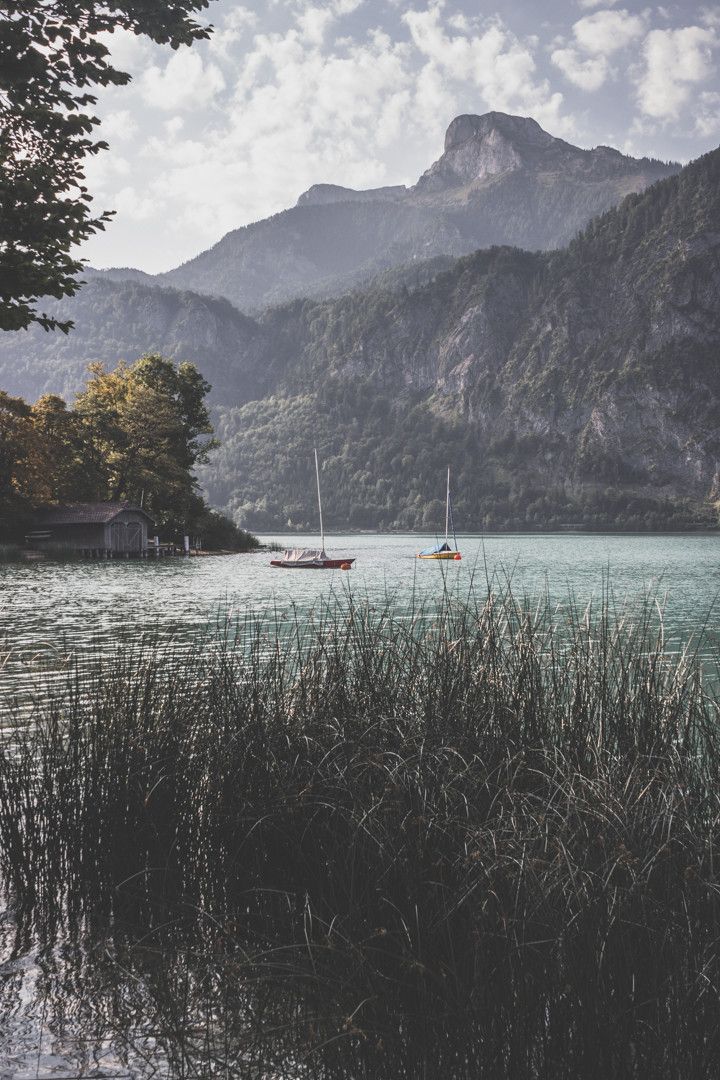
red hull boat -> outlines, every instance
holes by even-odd
[[[323,552],[316,557],[306,558],[292,556],[298,554],[302,556],[305,552],[298,553],[296,549],[285,552],[285,558],[271,560],[270,566],[282,568],[315,569],[350,569],[355,560],[354,558],[328,558]]]
[[[286,549],[282,558],[271,560],[270,565],[277,568],[295,569],[334,570],[332,569],[350,570],[355,560],[354,557],[346,558],[328,558],[324,547],[325,541],[323,525],[318,456],[316,448],[314,452],[321,541],[321,547],[316,549],[304,548]]]

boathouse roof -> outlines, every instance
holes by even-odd
[[[154,521],[150,515],[142,508],[128,501],[109,502],[69,503],[42,507],[38,511],[38,522],[45,525],[102,524],[111,522],[124,511],[131,511],[142,515],[150,522]]]

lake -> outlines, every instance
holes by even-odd
[[[372,604],[391,603],[399,615],[448,592],[462,601],[472,589],[484,594],[488,578],[497,586],[509,580],[516,596],[536,597],[546,592],[554,603],[564,604],[572,595],[580,606],[600,599],[609,581],[617,606],[633,605],[647,596],[657,599],[665,611],[668,646],[673,649],[708,622],[712,644],[718,622],[715,607],[720,589],[720,536],[709,534],[676,535],[570,534],[461,536],[462,562],[417,561],[416,551],[436,541],[433,536],[348,534],[328,537],[326,548],[334,554],[357,557],[352,571],[297,572],[270,567],[270,553],[132,561],[0,563],[0,650],[5,694],[30,683],[37,669],[60,669],[90,653],[113,651],[119,641],[129,643],[147,636],[168,635],[189,645],[233,622],[241,628],[247,619],[274,620],[292,609],[307,614],[348,594]],[[315,546],[318,537],[297,535],[262,536],[263,542],[291,546]]]
[[[415,552],[435,539],[404,535],[382,536],[365,534],[329,537],[327,551],[358,559],[353,571],[306,573],[270,568],[271,553],[136,561],[0,563],[0,663],[5,698],[43,692],[49,678],[64,679],[64,671],[88,658],[152,636],[203,646],[230,623],[242,629],[250,618],[277,626],[293,608],[302,619],[349,595],[372,606],[391,605],[400,618],[448,593],[462,602],[474,588],[479,597],[510,582],[516,596],[548,597],[556,604],[599,602],[610,587],[616,606],[632,610],[651,596],[664,608],[668,647],[674,650],[708,622],[708,653],[718,641],[716,603],[720,586],[720,535],[494,535],[461,537],[462,562],[418,562]],[[188,1075],[172,1068],[154,1037],[174,1016],[175,982],[187,977],[182,944],[168,946],[167,972],[131,933],[123,947],[122,924],[81,930],[65,939],[63,928],[42,929],[35,939],[16,920],[10,896],[0,904],[0,1077],[43,1077]],[[289,546],[314,545],[315,537],[275,536],[261,539]],[[159,982],[158,966],[169,985]]]

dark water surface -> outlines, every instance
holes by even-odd
[[[344,535],[327,539],[327,552],[357,558],[352,572],[283,571],[269,567],[270,553],[115,562],[43,562],[0,565],[0,700],[42,693],[52,678],[60,680],[92,659],[148,638],[206,647],[230,625],[241,643],[254,621],[267,623],[269,634],[294,612],[303,619],[348,596],[379,607],[389,604],[400,618],[448,594],[463,602],[473,590],[481,598],[489,586],[496,590],[510,582],[516,597],[548,597],[554,605],[598,605],[608,593],[619,610],[631,611],[650,598],[664,614],[667,647],[672,651],[703,630],[708,634],[704,648],[711,654],[719,638],[720,535],[576,535],[461,536],[462,562],[419,562],[414,555],[435,537]],[[128,972],[123,986],[113,984],[131,960],[109,957],[92,935],[67,936],[61,927],[52,943],[22,939],[10,902],[0,914],[0,1078],[162,1076],[170,1067],[156,1052],[141,973]],[[286,546],[316,545],[317,537],[279,536],[262,538]],[[132,1039],[116,1039],[117,1014],[124,1014]],[[87,1014],[88,986],[96,984],[93,1009]]]

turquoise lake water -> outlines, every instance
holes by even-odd
[[[418,562],[416,552],[434,541],[435,537],[362,535],[328,537],[327,552],[356,558],[356,567],[350,572],[284,571],[270,567],[271,553],[139,561],[0,564],[0,702],[42,696],[43,690],[99,652],[111,654],[120,644],[137,642],[147,636],[180,640],[186,648],[206,648],[220,628],[256,619],[277,627],[294,608],[302,620],[349,595],[372,606],[390,605],[400,618],[424,604],[430,607],[447,593],[463,602],[473,591],[480,600],[490,588],[499,593],[509,581],[516,597],[547,597],[556,606],[598,604],[609,587],[616,608],[632,612],[651,599],[664,611],[667,649],[675,650],[705,626],[708,632],[702,655],[712,655],[720,639],[720,535],[497,535],[461,537],[462,562]],[[143,1016],[133,1018],[127,1042],[119,1053],[109,1031],[86,1032],[74,976],[65,978],[63,946],[54,953],[17,937],[11,910],[0,905],[0,1001],[6,1022],[0,1025],[0,1077],[163,1076],[163,1061],[141,1059],[133,1049],[135,1037],[143,1055],[147,1050]],[[276,536],[262,539],[290,546],[315,546],[316,537]],[[83,945],[90,960],[85,975],[106,952]],[[123,980],[125,973],[113,969],[112,978]],[[85,956],[73,946],[67,956]],[[55,993],[59,1019],[53,1014]],[[125,990],[114,999],[124,1001]]]
[[[309,571],[276,569],[269,565],[271,553],[133,561],[42,562],[0,565],[0,660],[4,691],[27,684],[40,667],[64,668],[90,651],[108,651],[146,636],[171,636],[191,647],[228,622],[243,625],[248,618],[273,621],[294,608],[304,616],[348,595],[375,606],[390,603],[399,615],[441,598],[444,590],[463,601],[472,591],[483,596],[489,580],[495,590],[510,580],[514,595],[534,598],[546,593],[554,604],[598,602],[609,582],[616,606],[629,608],[650,596],[664,609],[668,644],[672,649],[707,624],[710,651],[720,628],[720,535],[647,535],[605,534],[495,535],[459,537],[462,562],[419,562],[415,553],[437,539],[430,536],[360,534],[327,537],[327,552],[357,558],[352,571]],[[261,538],[285,546],[315,546],[316,536],[280,535]]]

